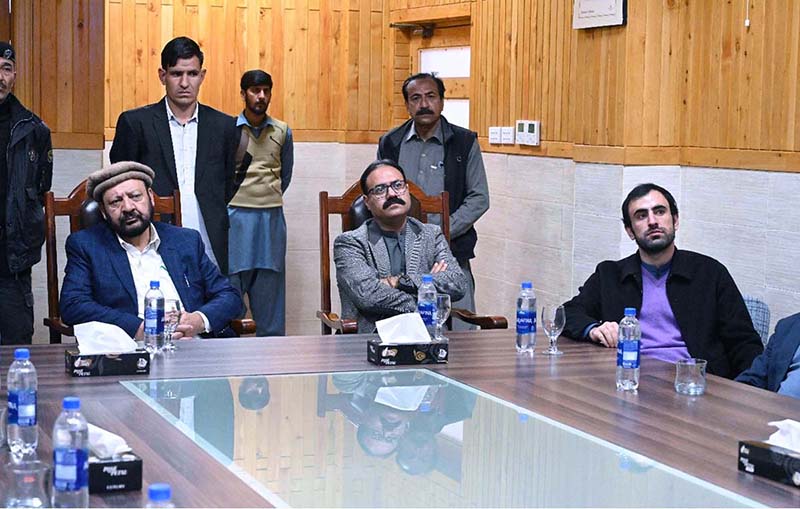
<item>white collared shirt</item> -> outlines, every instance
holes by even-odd
[[[172,299],[181,300],[174,283],[158,251],[160,244],[160,238],[155,228],[151,223],[150,228],[150,240],[144,250],[140,252],[137,247],[127,242],[117,235],[118,241],[126,253],[130,267],[136,291],[138,317],[144,320],[144,303],[145,295],[150,288],[150,281],[159,281],[161,291],[165,299]],[[208,319],[203,313],[198,311],[204,322],[206,330],[210,329]],[[186,309],[182,301],[181,308]]]
[[[136,291],[137,301],[137,310],[139,318],[144,319],[144,296],[150,290],[150,281],[159,281],[161,291],[165,299],[181,299],[158,250],[160,243],[160,238],[154,226],[150,225],[150,241],[142,252],[135,246],[127,242],[117,235],[117,239],[126,253],[130,266]]]
[[[193,115],[184,125],[180,123],[170,109],[169,102],[165,100],[168,122],[170,130],[181,201],[181,216],[182,226],[196,230],[201,234],[207,256],[215,265],[219,266],[213,252],[204,221],[195,192],[195,172],[198,130],[198,118],[199,104],[196,105]]]

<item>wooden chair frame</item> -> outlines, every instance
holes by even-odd
[[[95,223],[89,217],[92,212],[88,210],[94,206],[99,206],[92,200],[87,200],[86,181],[84,180],[75,187],[66,198],[56,198],[52,191],[47,192],[44,197],[45,223],[45,234],[48,299],[48,316],[42,321],[50,330],[50,344],[61,343],[62,335],[73,336],[74,332],[72,327],[65,324],[61,321],[59,302],[59,278],[56,233],[56,216],[69,216],[70,233],[74,233]],[[162,216],[171,215],[176,226],[181,226],[181,215],[180,194],[177,188],[172,195],[164,197],[154,195],[154,220],[160,220]],[[236,320],[231,323],[232,328],[239,334],[255,333],[255,323],[251,320]]]
[[[352,185],[340,196],[329,196],[328,192],[323,191],[319,193],[320,211],[320,260],[321,308],[315,315],[320,319],[322,335],[327,335],[335,331],[346,334],[357,332],[357,321],[350,318],[344,318],[332,312],[331,291],[330,226],[329,215],[340,215],[343,231],[350,231],[354,226],[350,214],[352,205],[363,195],[359,181]],[[438,196],[427,195],[414,182],[408,182],[408,189],[411,200],[410,216],[425,222],[430,214],[438,214],[442,217],[441,228],[446,240],[450,241],[449,218],[449,194],[445,191]],[[496,328],[507,328],[507,320],[501,316],[480,316],[463,309],[453,308],[450,315],[471,324],[487,329]]]

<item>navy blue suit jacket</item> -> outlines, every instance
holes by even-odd
[[[128,258],[115,233],[104,222],[70,235],[66,242],[67,262],[60,300],[61,317],[64,322],[71,325],[93,321],[98,321],[118,325],[133,338],[142,321],[138,316],[138,305],[135,286]],[[187,312],[201,311],[208,318],[212,332],[219,332],[226,328],[229,322],[240,315],[243,308],[241,297],[205,254],[202,240],[198,232],[154,221],[160,240],[159,252]]]
[[[774,333],[770,339],[766,349],[762,354],[755,358],[750,368],[739,375],[736,380],[764,389],[776,392],[788,373],[789,366],[800,343],[800,313],[782,319],[778,322]]]

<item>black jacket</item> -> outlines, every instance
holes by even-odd
[[[228,225],[227,204],[235,193],[234,175],[234,158],[239,138],[233,117],[201,104],[198,111],[198,127],[195,172],[195,192],[213,251],[223,274],[227,276],[228,262]],[[122,113],[117,121],[115,136],[110,152],[111,163],[122,161],[136,161],[151,167],[155,173],[152,191],[161,196],[169,196],[179,185],[165,103],[166,98],[156,103]]]
[[[743,382],[757,387],[775,392],[779,389],[781,384],[786,378],[795,353],[800,345],[800,313],[789,316],[779,321],[764,353],[757,357],[749,368],[737,377],[736,381]]]
[[[44,242],[44,202],[43,195],[50,190],[52,179],[52,151],[50,131],[41,119],[23,106],[13,94],[9,94],[8,98],[11,114],[9,143],[6,154],[8,171],[8,191],[6,204],[6,222],[1,226],[5,232],[8,265],[11,273],[18,273],[28,269],[41,260],[41,247]]]
[[[732,379],[750,366],[754,358],[764,350],[737,286],[727,270],[721,263],[705,255],[676,249],[667,283],[667,296],[682,336],[690,355],[708,360],[708,373]],[[582,339],[583,332],[590,323],[608,321],[620,321],[626,307],[642,308],[642,291],[641,260],[638,253],[618,261],[604,261],[598,265],[595,272],[579,290],[579,294],[565,304],[566,320],[564,335],[576,339]]]
[[[444,151],[444,167],[445,177],[444,188],[449,194],[449,209],[451,214],[461,206],[468,191],[466,184],[466,175],[469,155],[473,145],[477,139],[477,134],[469,130],[450,124],[445,118],[441,117]],[[413,124],[413,119],[409,119],[405,123],[382,136],[379,142],[378,157],[399,161],[399,156],[401,144]],[[474,248],[477,242],[477,232],[472,225],[464,234],[451,239],[450,245],[453,255],[460,263],[475,257]]]

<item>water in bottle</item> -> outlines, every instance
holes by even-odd
[[[533,353],[535,344],[536,326],[536,298],[531,281],[526,281],[521,283],[521,290],[518,296],[516,311],[516,348],[518,353]]]
[[[433,283],[433,276],[429,274],[422,276],[422,283],[418,289],[417,309],[431,337],[434,337],[436,324],[436,309],[437,305],[436,294],[436,289]]]
[[[52,507],[84,508],[88,507],[89,496],[88,491],[88,456],[89,450],[87,421],[80,412],[80,399],[76,397],[64,397],[62,411],[55,423],[53,433],[53,455],[54,461]]]
[[[624,316],[619,325],[619,336],[617,348],[616,386],[618,391],[627,391],[636,392],[639,385],[640,357],[641,331],[639,323],[636,317],[636,308],[625,308]]]
[[[145,294],[144,313],[144,347],[151,355],[160,352],[164,346],[164,314],[165,304],[164,297],[160,289],[160,285],[159,281],[151,281],[149,291]]]
[[[146,504],[146,508],[151,509],[165,509],[174,508],[175,506],[171,501],[171,488],[169,484],[165,483],[156,483],[150,485],[148,489],[148,503]]]
[[[36,369],[30,360],[30,351],[26,348],[19,348],[14,351],[14,360],[9,369],[7,379],[8,395],[7,418],[7,442],[14,461],[20,461],[24,459],[35,459],[38,440],[37,413],[37,397],[38,385]]]

